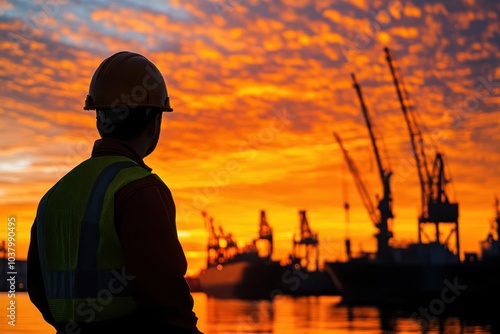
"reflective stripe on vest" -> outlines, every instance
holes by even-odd
[[[38,210],[36,219],[40,259],[47,298],[52,315],[58,323],[71,321],[80,322],[99,321],[119,317],[133,312],[137,306],[130,294],[130,278],[124,272],[124,260],[119,240],[114,225],[114,196],[118,190],[130,182],[152,174],[128,158],[116,156],[89,158],[71,171],[52,187],[42,199]]]

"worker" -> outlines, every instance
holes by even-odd
[[[201,333],[197,326],[198,318],[194,311],[194,300],[186,280],[187,262],[176,230],[176,208],[171,192],[162,180],[142,160],[154,151],[159,140],[163,112],[172,112],[165,82],[158,68],[143,55],[123,50],[106,58],[94,72],[83,110],[95,110],[97,130],[101,137],[95,141],[90,157],[76,166],[58,181],[41,199],[31,231],[31,238],[28,253],[28,291],[30,299],[45,319],[60,333]]]

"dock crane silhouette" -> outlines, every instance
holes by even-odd
[[[293,245],[291,257],[292,261],[292,264],[296,264],[301,267],[313,270],[319,270],[319,243],[318,234],[312,231],[309,225],[306,213],[306,210],[299,210],[299,222],[300,234],[298,235],[294,234],[293,239]]]
[[[377,259],[389,260],[391,257],[389,242],[393,235],[392,231],[389,228],[389,221],[394,217],[392,209],[392,195],[390,183],[390,180],[392,173],[388,166],[387,158],[383,159],[377,143],[380,141],[375,132],[373,126],[373,122],[367,107],[366,107],[360,86],[356,79],[355,75],[351,74],[353,85],[357,93],[370,137],[373,150],[375,154],[380,180],[382,184],[382,198],[378,200],[377,208],[378,210],[378,220],[375,224],[378,230],[376,235],[377,243]]]
[[[426,236],[431,241],[450,247],[448,242],[453,234],[455,234],[456,256],[460,258],[460,248],[458,222],[459,210],[458,203],[454,203],[450,202],[447,190],[447,186],[452,180],[446,176],[445,167],[445,161],[442,152],[436,151],[431,171],[428,162],[428,158],[426,154],[424,139],[417,117],[405,87],[401,76],[394,63],[394,58],[387,46],[384,50],[393,81],[409,133],[419,179],[421,192],[421,204],[420,213],[418,219],[418,231],[419,243],[422,243],[422,236]],[[444,240],[441,240],[440,224],[453,224],[449,234]],[[424,229],[427,224],[433,224],[435,227],[435,235],[434,240],[427,236]]]
[[[234,237],[231,233],[225,233],[222,226],[218,226],[219,233],[217,233],[216,229],[213,222],[213,217],[209,216],[206,211],[202,211],[202,215],[204,219],[205,226],[209,234],[207,248],[207,267],[216,265],[224,263],[228,259],[235,255],[238,251],[237,242]]]
[[[376,259],[381,260],[389,261],[392,257],[389,241],[394,236],[390,228],[390,220],[394,217],[392,209],[392,196],[390,184],[390,178],[392,174],[385,159],[382,156],[377,144],[379,140],[373,128],[373,122],[364,100],[360,86],[356,79],[355,75],[351,74],[353,85],[356,91],[369,133],[370,139],[375,156],[382,187],[382,197],[376,196],[378,202],[376,206],[373,202],[372,197],[360,172],[354,161],[346,150],[338,133],[334,132],[334,136],[342,152],[345,161],[352,175],[360,196],[371,220],[378,230],[375,236],[377,240],[377,246]],[[350,241],[346,239],[346,246],[349,258],[350,256]]]
[[[260,210],[260,217],[258,237],[252,241],[257,248],[257,244],[261,241],[266,241],[265,257],[270,260],[272,258],[273,250],[273,229],[269,224],[267,218],[265,210]]]

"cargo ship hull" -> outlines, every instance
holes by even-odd
[[[489,305],[488,301],[494,300],[500,297],[500,265],[496,264],[472,263],[440,264],[406,264],[339,262],[326,262],[325,266],[339,290],[343,303],[347,304],[388,306],[395,305],[412,305],[427,306],[434,303],[444,306],[449,310],[468,306],[477,307],[483,305]]]
[[[298,296],[312,296],[333,295],[337,295],[339,294],[338,290],[328,272],[321,270],[315,270],[311,271],[303,268],[296,269],[292,266],[285,266],[281,281],[280,291],[285,295]]]
[[[242,261],[223,264],[209,267],[200,273],[199,278],[201,290],[209,296],[217,298],[225,298],[255,300],[271,300],[279,293],[278,289],[283,273],[283,268],[279,262],[273,261],[264,260],[260,261]]]

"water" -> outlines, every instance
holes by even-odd
[[[199,328],[206,334],[241,333],[247,334],[258,333],[277,333],[316,334],[331,333],[335,334],[358,333],[368,334],[417,333],[431,334],[436,333],[492,333],[490,322],[470,319],[457,318],[435,319],[428,323],[416,321],[410,318],[407,312],[380,310],[373,307],[358,307],[350,308],[339,305],[340,298],[336,296],[306,297],[296,298],[280,296],[272,302],[260,301],[221,300],[209,298],[203,293],[193,293],[195,301],[195,311],[199,318]],[[46,324],[38,311],[31,303],[26,292],[17,292],[16,297],[16,327],[8,326],[7,309],[9,301],[7,294],[2,292],[0,296],[0,308],[5,315],[0,318],[0,334],[12,333],[41,334],[55,334],[51,326]]]

